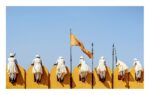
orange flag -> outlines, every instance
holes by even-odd
[[[93,58],[93,56],[91,52],[84,47],[83,43],[78,40],[71,32],[70,35],[70,45],[73,46],[79,46],[82,51],[90,58]]]

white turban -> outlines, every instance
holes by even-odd
[[[14,57],[15,55],[15,53],[10,53],[10,55],[9,53],[10,57]]]
[[[40,58],[40,55],[38,54],[34,57],[39,58]]]

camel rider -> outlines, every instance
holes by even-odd
[[[106,61],[104,57],[102,56],[99,61],[99,66],[98,64],[96,71],[97,69],[97,73],[99,76],[100,81],[104,82],[106,79]]]
[[[67,73],[66,66],[65,67],[65,62],[64,58],[60,56],[56,62],[57,65],[56,70],[57,81],[62,82],[64,81],[64,77]]]
[[[139,60],[135,58],[134,57],[133,64],[135,72],[135,79],[138,81],[140,81],[142,77],[142,66]]]
[[[17,60],[15,57],[15,53],[10,53],[8,60],[8,67],[7,68],[9,76],[9,80],[11,83],[15,83],[17,80],[18,70],[17,63],[18,65]]]
[[[43,75],[42,65],[42,61],[40,57],[41,56],[37,54],[33,60],[32,63],[33,67],[32,71],[34,75],[34,81],[38,83],[41,81],[42,73]]]
[[[116,66],[120,67],[119,68],[119,72],[118,79],[120,80],[124,80],[125,78],[126,71],[128,71],[128,66],[123,62],[119,60],[118,59]]]
[[[82,55],[80,58],[79,66],[80,65],[79,75],[79,79],[83,81],[81,82],[85,82],[85,80],[87,76],[90,71],[89,67],[88,66],[83,57]]]

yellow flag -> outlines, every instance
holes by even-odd
[[[89,50],[85,49],[85,48],[82,42],[80,42],[71,32],[70,35],[70,45],[73,46],[79,46],[82,51],[90,58],[93,58],[93,56],[91,52]]]

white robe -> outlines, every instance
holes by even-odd
[[[80,68],[80,72],[90,72],[89,66],[86,64],[85,60],[80,60],[81,67]]]
[[[34,61],[32,62],[34,65],[32,71],[34,74],[37,73],[41,72],[40,73],[42,74],[43,73],[42,68],[42,60],[40,58],[36,58],[32,60]]]
[[[66,74],[67,72],[64,59],[59,59],[56,61],[57,65],[56,70],[56,74],[61,73],[62,75],[62,73]]]
[[[18,61],[14,58],[10,58],[12,57],[8,58],[8,69],[7,67],[8,71],[9,75],[11,73],[18,73],[17,62]]]
[[[100,71],[106,71],[106,61],[104,59],[100,59],[99,62],[99,64],[97,68],[97,72],[100,73]]]
[[[123,62],[119,60],[118,59],[117,63],[119,66],[119,72],[121,72],[127,70],[128,70],[128,66]]]
[[[142,71],[142,66],[140,62],[141,61],[136,61],[136,64],[134,70],[135,68],[135,72]],[[133,64],[134,64],[134,63],[133,62]]]

